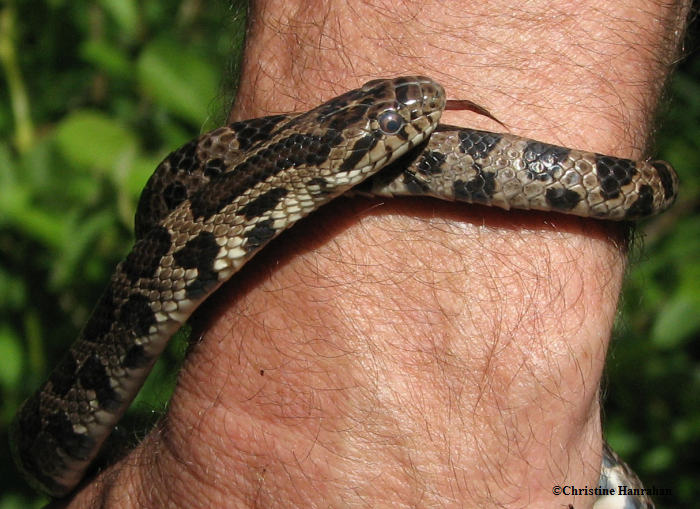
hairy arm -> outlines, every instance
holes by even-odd
[[[599,475],[601,446],[598,389],[625,264],[624,233],[619,226],[564,216],[502,211],[424,200],[339,200],[282,237],[215,296],[203,341],[190,352],[164,425],[128,457],[76,496],[75,506],[100,498],[108,505],[259,506],[267,507],[368,505],[586,506],[593,498],[553,497],[553,485],[595,486]],[[372,78],[423,73],[443,83],[451,99],[469,99],[487,108],[514,133],[553,143],[630,158],[643,156],[659,94],[681,37],[688,2],[506,1],[369,2],[258,0],[253,6],[239,94],[230,118],[239,119],[305,109]],[[490,119],[466,112],[447,112],[445,123],[500,130]]]

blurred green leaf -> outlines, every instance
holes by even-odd
[[[84,221],[78,221],[78,218],[68,216],[65,225],[66,234],[62,238],[63,243],[59,252],[59,256],[54,259],[51,272],[50,287],[55,289],[67,286],[77,270],[77,266],[84,258],[89,247],[94,245],[96,239],[106,231],[110,231],[113,227],[114,217],[108,210],[91,216]]]
[[[56,139],[57,145],[69,163],[88,168],[112,169],[119,160],[127,155],[133,156],[137,146],[136,138],[119,122],[97,111],[80,110],[67,116],[58,126],[56,130]]]
[[[23,356],[20,340],[11,328],[5,325],[0,325],[0,385],[7,388],[14,387],[19,380],[22,372],[23,364],[22,360]]]
[[[129,79],[133,71],[131,62],[126,54],[119,48],[105,41],[89,40],[84,43],[81,49],[81,56],[89,63],[113,76],[125,79]]]
[[[650,449],[649,451],[645,453],[643,460],[643,468],[650,471],[662,471],[668,469],[673,460],[672,448],[662,445]]]
[[[194,125],[200,126],[207,117],[209,105],[216,94],[219,81],[220,71],[213,66],[211,62],[198,52],[171,40],[161,39],[148,45],[141,54],[138,60],[138,75],[143,88],[158,103]]]
[[[31,500],[24,496],[22,496],[16,493],[6,493],[0,500],[0,509],[30,509],[35,508],[37,509],[44,506],[47,501],[44,496],[38,496]]]
[[[8,147],[4,143],[0,143],[0,226],[7,222],[26,208],[26,204],[28,200],[29,191],[21,187],[17,181],[17,171]]]
[[[164,156],[153,156],[151,157],[145,157],[137,158],[131,167],[131,171],[125,176],[124,186],[131,196],[138,197],[143,189],[148,179],[153,173],[160,162],[163,160]]]
[[[0,267],[0,309],[6,309],[17,310],[22,308],[26,302],[26,288],[23,280]]]
[[[695,295],[680,294],[676,296],[662,307],[652,330],[652,339],[654,343],[663,348],[673,348],[677,346],[685,339],[690,339],[692,334],[700,329],[700,315],[696,312],[700,307],[700,303]]]
[[[56,247],[61,245],[65,237],[65,227],[64,218],[48,212],[37,209],[30,208],[26,208],[13,217],[16,226],[25,232],[27,236],[39,241],[48,246]]]
[[[121,35],[130,39],[134,39],[138,31],[139,19],[139,14],[137,8],[137,2],[134,0],[99,0],[102,6],[118,24]]]

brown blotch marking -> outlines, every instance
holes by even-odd
[[[458,137],[461,151],[471,156],[475,162],[488,156],[491,152],[502,139],[502,135],[485,131],[466,129],[461,129],[458,133]]]
[[[47,416],[45,430],[54,440],[47,437],[47,441],[53,445],[58,446],[72,457],[81,460],[87,459],[94,445],[94,440],[84,434],[74,433],[71,421],[61,412],[56,412]]]
[[[652,162],[652,166],[656,169],[664,191],[664,196],[665,200],[669,200],[673,196],[674,192],[674,184],[675,180],[673,176],[666,163],[659,161]]]
[[[456,180],[453,185],[453,191],[456,199],[471,202],[488,203],[492,199],[495,188],[495,173],[491,172],[484,172],[479,164],[474,164],[473,167],[477,172],[476,176],[468,181]]]
[[[529,179],[547,182],[554,180],[556,173],[562,170],[562,165],[568,157],[571,151],[570,149],[558,146],[535,141],[529,141],[522,153]]]
[[[42,447],[44,444],[42,439],[43,429],[42,415],[40,409],[40,392],[37,392],[24,402],[20,410],[10,425],[10,442],[13,448],[13,452],[15,456],[15,461],[20,464],[23,469],[36,476],[43,482],[41,467],[44,462],[39,460],[40,455],[34,454],[35,447]],[[46,390],[46,383],[42,389]]]
[[[123,366],[130,369],[142,368],[150,364],[152,357],[146,354],[143,345],[136,344],[131,346],[124,356]]]
[[[357,140],[350,150],[350,154],[339,167],[339,172],[348,171],[354,169],[358,162],[370,151],[375,147],[380,137],[377,133],[370,133]]]
[[[118,409],[121,400],[112,387],[110,383],[110,379],[103,364],[94,352],[85,361],[75,375],[83,388],[94,391],[100,407],[108,411],[114,411]]]
[[[356,123],[366,117],[369,107],[363,104],[357,104],[338,111],[334,114],[331,121],[326,124],[329,128],[337,130],[343,130],[348,126]]]
[[[255,227],[250,230],[246,235],[247,241],[245,248],[249,252],[253,251],[261,247],[271,239],[273,238],[277,231],[273,226],[273,222],[271,218],[263,221],[258,222]]]
[[[393,87],[384,80],[374,80],[368,83],[361,89],[356,89],[345,93],[327,102],[310,112],[318,120],[320,124],[325,126],[329,116],[334,116],[343,110],[358,107],[365,108],[380,102],[392,101],[394,98]]]
[[[142,192],[137,207],[137,211],[135,216],[134,225],[135,237],[137,240],[142,238],[148,231],[152,227],[153,223],[150,218],[156,213],[153,206],[154,193],[146,186]]]
[[[50,382],[52,392],[63,398],[74,385],[75,379],[75,375],[77,368],[77,363],[70,349],[63,357],[50,375],[48,382]]]
[[[639,196],[626,212],[625,217],[628,219],[641,218],[652,214],[654,210],[654,200],[653,191],[651,187],[647,185],[642,185],[639,190]]]
[[[115,319],[114,286],[110,283],[101,296],[82,332],[82,337],[91,342],[98,342],[108,334]]]
[[[402,183],[411,194],[418,195],[424,194],[429,191],[429,186],[422,180],[417,178],[413,172],[409,171],[403,172]]]
[[[554,209],[567,211],[572,209],[581,201],[582,197],[576,192],[572,190],[563,188],[548,188],[545,193],[546,202]]]
[[[207,161],[204,166],[203,172],[206,177],[212,178],[217,176],[225,172],[226,166],[224,160],[220,158],[216,158]]]
[[[171,245],[171,237],[168,231],[164,227],[160,226],[153,229],[144,238],[137,242],[132,250],[121,265],[121,270],[130,281],[134,283],[140,278],[150,278],[154,276],[155,272],[159,265],[162,257],[167,253]]]
[[[444,153],[437,151],[427,150],[422,152],[421,156],[416,165],[418,172],[426,176],[435,175],[442,173],[442,166],[446,159],[446,155]]]
[[[185,185],[179,181],[175,181],[166,187],[163,193],[163,197],[167,210],[172,211],[181,203],[187,199],[188,195],[188,191]]]
[[[68,491],[67,487],[55,481],[48,473],[60,471],[66,467],[65,463],[58,451],[62,451],[79,460],[86,460],[94,445],[94,441],[85,435],[81,435],[74,433],[71,423],[64,413],[55,411],[50,413],[41,412],[40,393],[36,393],[25,402],[18,417],[13,421],[10,428],[11,440],[16,462],[21,468],[32,476],[53,494],[62,495]]]
[[[631,183],[632,179],[637,173],[635,162],[631,160],[612,157],[601,154],[596,154],[596,173],[605,199],[617,198],[622,187]]]
[[[170,173],[177,173],[183,171],[188,173],[194,170],[198,165],[198,161],[196,155],[196,151],[199,139],[196,139],[189,142],[170,154],[165,160],[170,166]]]
[[[287,189],[283,187],[275,187],[260,195],[245,206],[239,210],[239,214],[244,216],[247,219],[251,219],[259,216],[275,208],[288,193]]]
[[[315,109],[311,112],[318,120],[323,121],[327,117],[336,113],[345,107],[361,98],[365,98],[365,92],[359,89],[357,89],[345,93],[327,102]]]
[[[188,298],[195,299],[207,292],[218,280],[217,272],[213,268],[215,260],[220,248],[216,242],[216,238],[213,233],[204,231],[187,242],[183,248],[173,254],[173,258],[178,265],[186,269],[197,269],[197,276],[195,280],[188,284],[186,291]]]
[[[135,294],[130,296],[126,302],[121,307],[119,311],[119,321],[124,327],[126,331],[132,331],[139,337],[148,336],[150,327],[156,323],[155,316],[150,306],[150,299],[144,295],[139,294]]]
[[[238,197],[259,183],[265,181],[287,169],[303,165],[317,165],[326,160],[332,147],[343,141],[340,133],[331,129],[322,136],[318,136],[299,133],[288,136],[256,152],[236,166],[233,170],[213,179],[211,183],[191,199],[190,207],[194,217],[207,219],[229,205]]]
[[[229,128],[235,133],[235,137],[239,146],[239,150],[245,151],[255,144],[262,141],[269,139],[270,135],[283,121],[287,119],[287,115],[273,115],[240,122],[236,122],[229,124]],[[226,143],[228,140],[221,139]]]

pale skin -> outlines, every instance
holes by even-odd
[[[201,341],[190,351],[164,423],[126,458],[80,490],[69,506],[86,507],[99,501],[106,507],[356,507],[590,507],[594,497],[553,496],[554,485],[597,486],[602,438],[598,390],[625,265],[624,230],[618,225],[557,215],[501,211],[422,199],[372,200],[359,198],[338,200],[285,234],[249,265],[208,303]],[[562,145],[629,158],[643,158],[655,107],[683,31],[688,2],[506,1],[366,2],[263,0],[254,3],[239,93],[230,118],[237,120],[288,111],[302,111],[372,78],[411,74],[428,75],[445,86],[449,99],[469,99],[489,109],[512,133]],[[470,111],[445,112],[442,122],[499,131],[504,127]]]

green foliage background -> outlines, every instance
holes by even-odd
[[[27,488],[13,468],[7,444],[7,427],[19,404],[40,382],[80,329],[116,263],[129,251],[134,213],[139,191],[160,160],[170,151],[197,134],[221,124],[233,94],[236,62],[243,36],[243,10],[224,1],[179,0],[144,2],[133,0],[18,0],[0,2],[0,349],[0,509],[39,507],[45,500]],[[673,489],[673,496],[656,500],[661,507],[696,506],[700,441],[700,363],[696,338],[700,330],[700,219],[697,214],[700,191],[700,59],[693,55],[682,64],[671,85],[669,106],[663,113],[658,140],[659,156],[672,162],[682,176],[682,197],[670,213],[643,224],[633,255],[610,356],[607,379],[606,432],[611,443],[634,466],[647,485]],[[180,341],[158,365],[135,409],[146,417],[167,401],[183,349]]]

